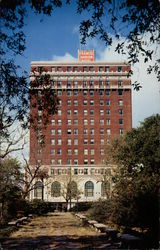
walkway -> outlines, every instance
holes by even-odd
[[[30,223],[22,226],[19,230],[15,232],[7,239],[3,242],[2,247],[3,250],[12,249],[17,250],[29,250],[38,249],[36,250],[44,249],[42,250],[59,249],[61,250],[66,249],[70,249],[74,250],[79,249],[117,249],[118,247],[115,243],[114,245],[107,241],[105,236],[88,227],[83,227],[80,222],[75,216],[70,213],[53,213],[53,215],[38,217],[32,219]]]

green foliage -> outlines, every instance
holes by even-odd
[[[92,205],[92,202],[78,202],[78,204],[77,204],[73,207],[69,210],[71,211],[74,212],[78,212],[76,211],[80,212],[84,212],[90,209]]]
[[[41,215],[45,214],[49,212],[54,212],[55,208],[55,204],[50,202],[45,202],[41,200],[36,199],[30,202],[28,202],[28,207],[26,213],[28,214],[32,214]]]
[[[91,209],[89,211],[89,216],[90,218],[102,223],[106,223],[106,224],[110,222],[110,217],[112,212],[113,206],[113,204],[111,200],[109,199],[107,200],[99,200],[98,202],[94,202],[92,205]]]

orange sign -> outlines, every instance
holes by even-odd
[[[94,50],[78,50],[78,60],[81,61],[94,61]]]

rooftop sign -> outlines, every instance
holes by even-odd
[[[78,50],[78,60],[81,61],[92,61],[93,62],[95,58],[94,54],[94,50]]]

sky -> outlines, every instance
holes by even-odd
[[[95,49],[96,59],[108,62],[126,61],[128,57],[120,55],[115,52],[116,43],[124,40],[124,37],[120,37],[119,41],[113,37],[113,43],[112,47],[108,48],[97,38],[87,40],[86,46],[80,44],[79,25],[83,18],[88,16],[86,12],[82,15],[76,14],[76,10],[74,5],[70,6],[65,6],[62,8],[57,8],[54,12],[51,17],[46,17],[48,16],[34,14],[33,11],[29,10],[25,22],[24,32],[26,36],[26,49],[23,56],[17,59],[18,63],[29,73],[30,69],[30,61],[39,61],[76,60],[77,58],[78,49]],[[142,59],[140,56],[140,61],[137,65],[132,65],[133,74],[132,78],[132,82],[137,81],[141,83],[142,87],[139,92],[132,90],[132,126],[135,127],[139,126],[141,121],[142,123],[147,117],[160,112],[160,85],[154,74],[148,75],[146,71],[148,64],[144,64]],[[157,49],[153,59],[156,59],[160,53]],[[147,40],[147,33],[146,38]]]

